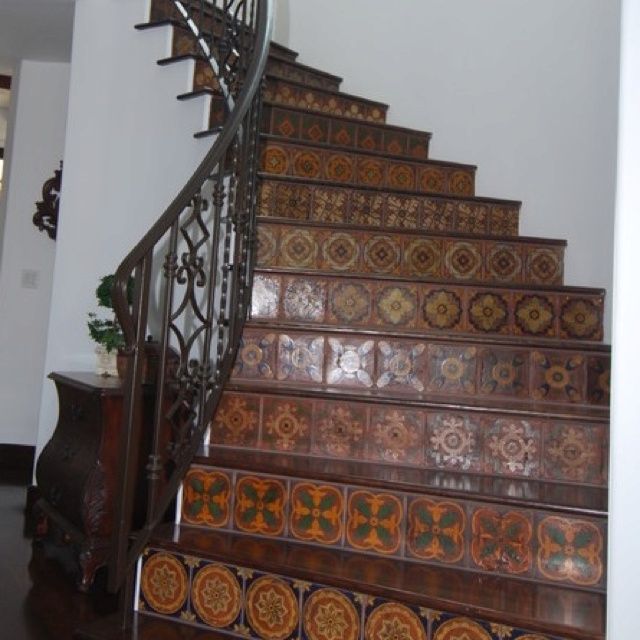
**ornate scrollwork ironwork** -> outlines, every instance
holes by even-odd
[[[33,216],[33,223],[39,230],[47,233],[51,239],[56,240],[57,231],[63,163],[64,162],[60,161],[60,168],[54,171],[54,176],[45,181],[42,188],[42,200],[35,203],[36,205],[36,212]]]

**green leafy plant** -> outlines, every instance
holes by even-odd
[[[107,352],[111,352],[124,346],[124,337],[114,313],[112,318],[103,319],[98,317],[98,314],[91,312],[87,314],[89,318],[87,325],[91,339],[99,345],[103,346]],[[112,290],[115,277],[112,273],[101,278],[95,292],[96,297],[99,307],[109,309],[113,312]],[[132,305],[133,291],[133,278],[130,278],[127,285],[127,296],[129,304]]]

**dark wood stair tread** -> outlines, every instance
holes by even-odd
[[[203,447],[192,463],[211,466],[230,468],[246,471],[357,485],[454,498],[475,499],[484,502],[556,511],[568,514],[601,517],[606,516],[608,493],[605,488],[510,478],[485,476],[460,472],[434,471],[400,466],[388,463],[349,461],[344,460],[238,449],[210,445]]]
[[[528,630],[570,638],[594,640],[603,638],[605,621],[605,595],[569,588],[537,584],[440,567],[424,566],[389,558],[368,557],[340,550],[328,549],[311,549],[305,545],[292,542],[250,538],[241,535],[166,524],[157,529],[148,547],[270,573],[410,604],[520,627]]]

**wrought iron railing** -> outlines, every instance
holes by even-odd
[[[114,537],[108,585],[114,591],[132,582],[128,578],[153,529],[163,520],[190,462],[200,446],[221,397],[222,388],[232,368],[250,300],[251,278],[254,254],[256,181],[261,83],[267,58],[272,20],[271,0],[170,0],[172,13],[191,34],[198,54],[209,61],[214,75],[214,99],[227,115],[212,147],[183,189],[117,269],[113,293],[114,305],[124,336],[128,365],[124,388],[124,420],[120,454],[120,476],[114,522]],[[146,343],[148,333],[158,337],[158,365],[153,392],[145,382],[151,364]],[[133,306],[126,299],[131,277],[134,282]],[[144,466],[144,498],[140,500],[140,467]],[[137,513],[140,502],[145,504],[142,514]]]

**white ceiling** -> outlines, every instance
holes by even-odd
[[[0,73],[11,74],[17,62],[22,58],[46,61],[70,61],[74,4],[75,0],[0,0]]]

